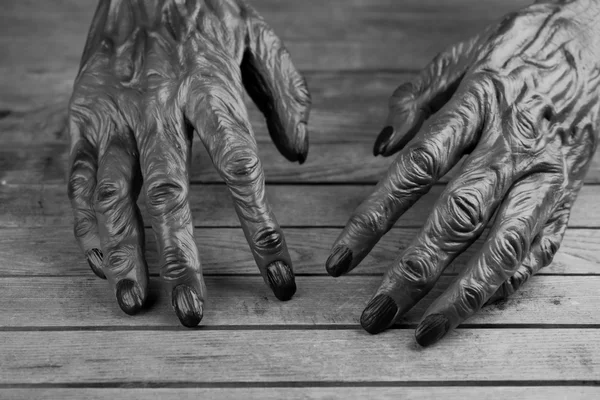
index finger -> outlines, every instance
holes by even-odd
[[[193,96],[188,105],[186,113],[199,135],[219,173],[228,186],[240,221],[254,258],[265,281],[272,289],[276,297],[281,300],[289,300],[296,291],[291,259],[286,244],[284,236],[266,197],[264,172],[258,154],[256,142],[247,116],[247,112],[241,96],[241,82],[239,73],[225,60],[215,56],[210,73],[199,73],[198,77],[192,85]]]

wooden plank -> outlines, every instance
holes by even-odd
[[[342,185],[330,186],[290,185],[267,185],[267,195],[280,224],[284,226],[308,226],[343,227],[354,210],[374,189],[369,185]],[[4,184],[0,183],[0,227],[72,226],[72,213],[64,185],[51,184],[45,185],[20,185]],[[227,188],[223,185],[192,185],[189,194],[191,208],[195,225],[201,227],[220,227],[239,226],[239,222],[233,208]],[[570,227],[593,228],[600,227],[600,210],[597,206],[600,186],[584,186],[580,192],[571,214]],[[444,186],[434,186],[429,193],[424,196],[398,220],[397,226],[420,228],[429,215],[436,200],[444,189]],[[148,221],[143,198],[140,198],[142,216]]]
[[[238,325],[266,326],[271,325],[358,325],[360,314],[381,282],[381,278],[368,276],[337,279],[326,277],[297,277],[298,291],[291,302],[277,302],[261,277],[252,276],[211,277],[205,278],[209,295],[202,324],[211,326]],[[0,305],[0,327],[104,327],[150,327],[168,326],[175,327],[179,324],[170,304],[170,296],[163,291],[157,278],[151,280],[151,308],[132,318],[120,310],[106,282],[90,276],[89,278],[69,277],[0,278]],[[505,302],[486,307],[465,323],[470,324],[503,325],[507,324],[600,325],[600,316],[597,305],[600,300],[600,277],[537,276]],[[417,324],[427,308],[455,278],[446,276],[441,278],[432,292],[402,319],[398,324]]]
[[[573,380],[598,382],[600,374],[600,344],[597,329],[461,329],[448,334],[444,341],[431,348],[421,349],[415,343],[412,329],[388,331],[374,337],[359,329],[345,330],[204,330],[169,331],[108,331],[0,332],[0,375],[3,384],[76,383],[131,382],[193,383],[276,382],[458,382],[467,379],[471,382],[526,381],[552,382]]]
[[[284,40],[297,66],[303,70],[421,68],[436,54],[450,45],[477,33],[490,24],[500,20],[504,14],[530,4],[529,0],[490,0],[483,3],[476,0],[435,1],[410,0],[399,3],[389,0],[328,1],[310,0],[301,2],[272,0],[255,0],[251,2]],[[39,2],[31,0],[5,0],[0,15],[0,50],[3,55],[0,64],[0,108],[21,109],[44,105],[54,100],[59,92],[67,92],[76,73],[85,40],[97,0],[69,0],[58,2]]]
[[[232,388],[88,388],[81,389],[63,388],[49,388],[7,389],[0,391],[0,398],[15,400],[27,400],[34,399],[43,400],[70,399],[107,400],[123,399],[136,400],[159,399],[164,400],[199,399],[224,400],[240,399],[273,400],[287,399],[292,400],[361,399],[374,398],[384,400],[405,399],[409,400],[439,398],[450,400],[462,400],[466,398],[488,399],[509,398],[516,398],[528,400],[589,399],[600,397],[600,387],[554,386],[550,387],[530,386],[502,387],[495,386],[463,387],[450,386],[436,387],[353,387],[290,387],[250,388],[246,387]]]
[[[387,100],[397,85],[409,79],[411,75],[398,73],[378,73],[368,74],[319,72],[308,75],[309,84],[312,89],[314,108],[310,119],[311,145],[308,159],[304,165],[289,163],[279,154],[269,138],[263,118],[254,106],[247,100],[251,118],[259,144],[259,152],[268,182],[354,182],[373,183],[378,181],[394,158],[372,157],[372,146],[383,123],[387,112]],[[0,179],[10,183],[65,182],[68,156],[67,136],[64,130],[66,118],[66,99],[32,111],[13,114],[0,120],[3,145],[0,151]],[[191,180],[198,182],[217,182],[221,181],[202,145],[198,141],[194,147]],[[595,155],[585,182],[600,182],[600,151]]]
[[[389,72],[375,72],[367,74],[359,72],[333,72],[322,71],[305,73],[311,91],[312,107],[310,118],[310,143],[362,142],[372,146],[387,116],[387,101],[397,86],[411,79],[415,73]],[[65,143],[69,139],[64,132],[68,99],[70,95],[73,76],[64,78],[65,91],[53,91],[48,102],[36,108],[26,108],[14,111],[0,120],[0,130],[6,143],[24,144],[56,144]],[[271,141],[263,117],[247,96],[245,96],[251,122],[258,142]]]
[[[322,143],[313,144],[307,161],[302,165],[291,163],[278,153],[272,142],[261,142],[259,146],[259,154],[265,173],[267,183],[348,183],[375,184],[380,180],[396,157],[372,157],[372,144],[356,142]],[[15,146],[5,146],[0,152],[0,180],[11,184],[28,183],[66,183],[68,167],[67,144],[56,145],[30,146],[23,145]],[[195,183],[217,183],[223,181],[216,171],[204,147],[198,142],[193,151],[191,180]],[[600,152],[596,152],[585,180],[586,183],[600,183]],[[444,183],[460,173],[463,160],[438,182]]]
[[[289,162],[279,154],[271,141],[259,144],[259,153],[268,183],[309,182],[333,182],[376,183],[387,169],[393,158],[373,157],[372,152],[372,145],[364,143],[336,143],[316,144],[312,146],[309,157],[303,165]],[[55,145],[33,146],[22,145],[4,147],[0,152],[0,180],[10,184],[27,183],[66,183],[68,167],[68,151],[66,143]],[[214,183],[223,181],[216,171],[208,154],[201,144],[197,143],[193,155],[191,181],[197,183]],[[592,172],[589,179],[594,180],[595,176]]]
[[[63,276],[68,275],[92,276],[88,266],[73,237],[72,228],[47,226],[38,228],[12,228],[0,229],[0,276],[37,275]],[[195,234],[205,274],[237,275],[259,273],[241,228],[197,228]],[[559,251],[550,265],[541,270],[539,274],[600,274],[600,230],[568,229]],[[286,228],[285,234],[296,274],[325,274],[324,263],[329,255],[331,246],[341,230],[336,228],[314,228],[306,229]],[[382,273],[409,244],[418,231],[413,228],[395,228],[384,237],[361,264],[351,274],[367,274]],[[149,227],[146,231],[147,245],[147,258],[151,274],[158,274],[156,241]],[[461,270],[482,245],[484,239],[480,239],[455,261],[446,272],[453,273]]]

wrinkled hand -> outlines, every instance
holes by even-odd
[[[140,310],[148,294],[148,275],[144,252],[144,227],[135,199],[144,191],[148,215],[157,240],[161,276],[171,294],[172,304],[183,326],[195,326],[201,321],[206,294],[188,199],[192,133],[197,132],[219,173],[229,187],[240,222],[262,276],[280,300],[290,299],[296,290],[291,261],[282,232],[266,198],[263,171],[242,95],[242,84],[266,117],[270,134],[280,152],[291,161],[304,162],[308,149],[307,122],[310,99],[303,79],[294,68],[282,43],[253,9],[239,0],[101,0],[91,26],[70,104],[69,123],[71,142],[70,174],[68,190],[75,217],[75,235],[94,272],[109,282],[123,311],[130,315]]]
[[[428,293],[446,267],[480,235],[495,212],[496,216],[482,249],[474,256],[452,284],[427,310],[416,331],[416,341],[424,346],[434,343],[489,302],[508,296],[541,268],[549,264],[558,249],[567,225],[570,211],[596,147],[599,124],[600,66],[600,1],[579,0],[548,2],[534,5],[506,17],[501,23],[469,41],[458,44],[438,56],[410,83],[400,86],[391,97],[388,122],[375,143],[374,154],[387,156],[399,151],[396,159],[370,196],[357,208],[334,245],[326,266],[330,275],[339,276],[355,268],[402,214],[409,208],[464,156],[468,154],[459,174],[448,184],[420,232],[387,270],[381,285],[361,316],[361,325],[372,334],[387,328]]]

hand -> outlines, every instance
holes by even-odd
[[[143,305],[148,293],[148,275],[144,252],[144,226],[136,202],[139,192],[144,191],[148,215],[158,243],[160,274],[171,294],[172,304],[182,324],[189,327],[200,324],[206,294],[188,199],[192,139],[195,130],[208,151],[216,168],[229,188],[244,232],[262,276],[280,300],[290,300],[296,289],[291,261],[282,232],[266,198],[263,171],[242,95],[242,84],[266,117],[270,134],[280,152],[289,160],[304,162],[308,149],[307,121],[310,99],[303,79],[294,68],[282,43],[256,12],[240,0],[145,1],[125,0],[101,0],[91,26],[69,108],[69,126],[71,141],[70,175],[68,189],[75,217],[75,235],[95,275],[107,278],[122,310],[128,314],[135,314]]]
[[[326,265],[329,274],[339,276],[355,268],[402,214],[409,208],[464,156],[468,155],[459,173],[447,186],[420,232],[386,271],[381,285],[361,316],[361,324],[369,333],[378,333],[391,325],[426,295],[452,260],[476,240],[496,212],[496,217],[483,246],[451,285],[427,310],[416,330],[416,341],[424,346],[434,343],[489,302],[508,296],[541,268],[549,264],[558,249],[567,225],[570,211],[596,147],[599,126],[600,60],[599,1],[578,0],[537,4],[507,16],[499,25],[466,42],[458,44],[438,56],[412,82],[400,86],[391,97],[388,123],[375,142],[374,153],[386,156],[399,152],[395,160],[372,194],[356,209],[336,242]]]

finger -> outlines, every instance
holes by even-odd
[[[268,129],[272,139],[280,152],[290,161],[297,161],[301,164],[305,161],[308,151],[308,131],[306,125],[309,117],[310,97],[304,78],[300,75],[292,63],[290,56],[282,42],[273,31],[254,10],[249,10],[247,47],[241,63],[242,80],[247,92],[266,118]]]
[[[562,190],[563,177],[555,174],[540,173],[531,175],[514,185],[504,200],[492,229],[481,250],[476,254],[456,280],[427,310],[416,332],[416,341],[424,347],[436,342],[466,319],[479,310],[494,293],[500,285],[516,272],[530,250],[530,246],[534,238],[541,230],[555,208]]]
[[[144,230],[142,220],[136,202],[141,184],[141,177],[135,140],[131,133],[127,132],[114,132],[106,147],[100,157],[97,179],[95,206],[103,252],[106,256],[104,271],[115,292],[119,306],[125,313],[133,315],[141,309],[147,297],[148,289],[148,278],[147,267],[144,255]]]
[[[532,276],[552,262],[554,256],[559,249],[567,227],[572,203],[567,202],[553,214],[542,231],[535,238],[532,243],[530,252],[516,272],[499,287],[486,303],[487,305],[504,300],[514,293]]]
[[[477,87],[467,82],[455,96],[437,115],[430,119],[410,145],[401,151],[384,176],[378,183],[374,191],[353,213],[343,231],[334,244],[332,252],[326,263],[327,272],[333,276],[339,276],[350,271],[357,266],[386,232],[391,228],[398,218],[424,194],[428,192],[431,186],[457,163],[463,155],[469,152],[476,142],[482,128],[482,117],[486,112],[484,106],[488,101],[484,84]]]
[[[70,169],[68,185],[68,193],[74,216],[74,235],[81,249],[86,256],[89,266],[98,277],[106,279],[102,269],[103,257],[93,201],[96,186],[97,164],[97,150],[82,134],[77,123],[70,117],[69,127],[72,145],[70,155]]]
[[[162,117],[147,121],[139,130],[138,141],[141,155],[140,159],[146,197],[146,204],[156,238],[159,256],[160,274],[170,293],[172,305],[181,323],[187,327],[198,326],[203,316],[203,309],[206,289],[202,274],[198,250],[194,240],[194,231],[189,201],[189,163],[191,147],[191,133],[187,128],[181,115],[167,107],[157,106],[155,110],[148,111],[146,115],[157,115]]]
[[[197,94],[194,98],[209,98],[200,94],[212,90],[218,92],[219,98],[212,101],[202,101],[190,107],[188,114],[200,136],[217,170],[228,186],[243,230],[255,260],[265,281],[272,289],[276,297],[281,300],[289,300],[295,292],[296,288],[291,261],[283,234],[266,197],[263,170],[257,151],[256,143],[250,126],[247,119],[247,113],[240,94],[239,77],[233,71],[229,74],[223,72],[228,70],[224,66],[217,68],[220,73],[214,73],[211,80],[198,84],[194,90]]]
[[[420,72],[412,81],[404,84],[396,89],[389,101],[389,112],[386,124],[376,140],[373,150],[374,155],[390,156],[404,147],[418,132],[425,120],[442,108],[454,94],[473,59],[485,34],[474,37],[467,41],[461,42],[438,54],[427,67]]]

